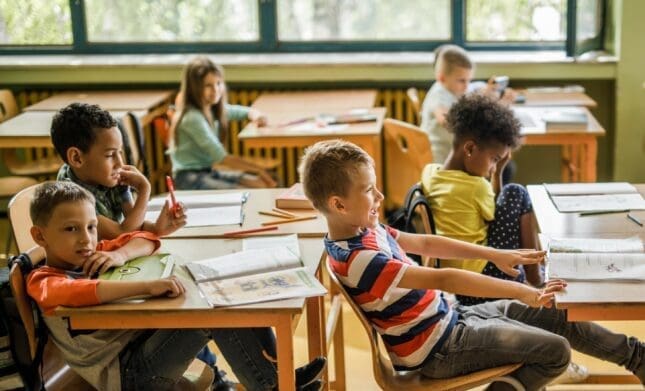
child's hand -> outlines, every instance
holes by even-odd
[[[517,250],[497,250],[496,258],[491,260],[501,271],[512,277],[517,277],[520,273],[515,267],[519,265],[525,265],[536,264],[542,262],[546,253],[545,251],[538,251],[530,249],[521,249]]]
[[[124,165],[121,169],[120,175],[119,184],[123,185],[127,185],[132,187],[136,189],[138,193],[142,194],[145,190],[149,192],[150,188],[150,184],[146,177],[135,167],[130,165]]]
[[[495,174],[501,174],[506,166],[510,160],[512,155],[510,151],[505,155],[496,163],[495,170]]]
[[[504,90],[503,94],[500,99],[500,102],[509,105],[513,104],[517,98],[518,93],[514,90],[511,88],[509,88],[508,87]]]
[[[258,127],[268,126],[268,119],[266,115],[258,110],[254,109],[250,109],[247,116],[249,120],[256,123]]]
[[[84,274],[91,277],[98,273],[103,273],[113,267],[122,266],[127,260],[123,254],[117,251],[97,251],[90,256],[89,256],[82,266]]]
[[[178,202],[174,210],[170,208],[168,200],[165,200],[164,205],[154,225],[154,233],[161,237],[171,234],[186,224],[186,209],[183,203]]]
[[[185,288],[179,279],[175,276],[170,276],[168,278],[150,281],[148,284],[148,294],[152,296],[160,296],[164,295],[168,297],[176,297],[181,295],[185,293]]]
[[[549,281],[543,289],[527,288],[526,293],[523,294],[517,299],[532,307],[539,307],[543,306],[551,309],[556,292],[562,291],[567,285],[565,281],[557,279]]]

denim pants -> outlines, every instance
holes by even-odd
[[[122,390],[170,390],[175,382],[180,378],[198,353],[212,337],[238,379],[249,390],[271,390],[277,385],[277,372],[275,364],[268,360],[265,354],[272,358],[276,356],[274,335],[270,328],[222,328],[209,330],[203,329],[172,329],[152,330],[136,340],[126,347],[120,357]]]
[[[175,185],[178,190],[196,190],[219,189],[233,189],[240,188],[240,182],[244,174],[242,171],[223,171],[207,169],[201,170],[185,170],[179,171],[174,174]]]
[[[532,308],[518,301],[508,300],[500,300],[471,306],[456,306],[459,318],[450,335],[436,353],[435,352],[421,370],[424,375],[433,378],[447,378],[493,367],[516,363],[524,363],[521,367],[511,375],[523,384],[527,390],[538,390],[546,385],[553,379],[566,370],[571,356],[571,348],[583,353],[623,366],[634,372],[644,359],[645,346],[635,338],[612,332],[592,322],[567,322],[565,311],[552,308]]]

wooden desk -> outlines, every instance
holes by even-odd
[[[175,192],[177,201],[182,201],[182,195],[197,194],[212,194],[248,191],[249,197],[243,208],[244,218],[242,226],[236,225],[210,226],[182,228],[169,236],[169,238],[204,237],[222,237],[222,233],[243,229],[248,229],[260,227],[262,222],[280,219],[276,217],[260,215],[257,211],[270,211],[275,205],[275,198],[288,189],[282,188],[277,189],[261,189],[227,190],[180,191]],[[300,238],[311,237],[322,238],[327,232],[327,222],[323,215],[314,210],[295,209],[289,211],[303,215],[317,215],[318,219],[282,224],[278,225],[278,230],[257,233],[257,235],[268,235],[291,234],[296,233]],[[165,193],[159,197],[166,197]]]
[[[57,111],[32,111],[22,113],[4,122],[0,123],[0,148],[53,148],[50,135],[52,120]],[[128,112],[124,111],[109,111],[116,118],[122,117]],[[146,111],[133,111],[137,117],[142,118],[146,115]]]
[[[561,176],[563,182],[595,182],[597,177],[597,168],[596,164],[598,151],[597,138],[605,135],[605,131],[595,118],[586,108],[582,108],[588,116],[588,123],[586,128],[578,129],[545,129],[543,121],[538,127],[530,130],[523,127],[521,131],[523,145],[556,145],[562,147],[562,165]],[[540,117],[539,113],[544,110],[554,108],[516,106],[518,111],[533,113],[535,117]]]
[[[526,101],[518,105],[529,106],[584,106],[590,108],[597,108],[597,102],[583,92],[565,92],[555,91],[551,92],[547,91],[543,92],[535,92],[524,89],[518,89],[517,92],[525,97]]]
[[[242,306],[212,309],[201,296],[192,279],[182,267],[175,267],[174,272],[182,281],[186,288],[186,294],[177,298],[161,298],[149,299],[140,303],[119,303],[79,308],[70,308],[60,307],[55,310],[55,315],[69,318],[70,327],[74,329],[124,329],[197,328],[248,327],[274,327],[276,332],[277,348],[277,357],[280,368],[278,375],[280,390],[293,390],[295,384],[294,367],[293,332],[302,313],[307,308],[308,325],[312,325],[312,319],[316,327],[308,327],[309,339],[309,356],[326,355],[325,327],[320,326],[320,311],[307,302],[322,303],[322,298],[283,300]],[[161,251],[179,254],[183,260],[197,260],[242,250],[242,240],[215,239],[163,240]],[[310,272],[318,273],[324,244],[320,238],[299,240],[303,262]]]
[[[386,110],[382,108],[372,108],[377,94],[376,90],[341,90],[337,91],[312,91],[300,92],[268,93],[262,94],[251,106],[267,114],[271,126],[259,128],[254,123],[249,123],[238,136],[243,143],[245,149],[256,148],[296,148],[296,155],[300,154],[299,148],[307,147],[319,141],[340,138],[353,142],[362,147],[375,161],[379,185],[382,180],[382,148],[381,133],[382,123]],[[321,114],[337,114],[346,113],[354,109],[368,109],[378,116],[378,121],[354,124],[336,132],[331,132],[325,128],[297,131],[287,128],[281,128],[277,126],[288,122]],[[286,157],[287,171],[287,186],[297,181],[296,167],[298,156]]]
[[[145,115],[141,117],[143,126],[149,125],[154,118],[165,113],[173,95],[173,90],[138,90],[131,91],[126,90],[122,91],[97,91],[67,92],[59,93],[27,107],[22,111],[56,111],[72,103],[77,102],[93,104],[99,105],[102,109],[110,111],[146,111]]]

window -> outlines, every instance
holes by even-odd
[[[566,49],[570,54],[584,46],[585,50],[601,47],[603,41],[605,0],[51,0],[0,0],[0,53],[105,53],[250,52],[400,51],[405,50],[429,51],[444,43],[455,43],[469,50]]]

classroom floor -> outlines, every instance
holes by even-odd
[[[347,382],[347,390],[354,391],[363,391],[380,390],[372,376],[371,356],[368,339],[361,325],[349,306],[345,304],[343,308]],[[621,385],[615,386],[582,384],[580,385],[560,385],[547,387],[548,391],[610,391],[643,390],[641,385]],[[611,373],[626,373],[626,370],[619,367],[576,352],[574,352],[573,359],[576,363],[584,365],[592,372]],[[645,341],[645,321],[638,322],[598,322],[604,326],[614,331],[624,333],[635,336]],[[306,320],[304,316],[300,321],[296,331],[295,342],[295,361],[297,366],[307,363]],[[0,237],[2,241],[0,253],[4,252],[4,247],[6,242],[8,226],[7,219],[0,219]],[[230,378],[235,379],[224,360],[220,360],[219,365],[228,372]],[[3,253],[0,258],[0,266],[4,266],[6,262]],[[211,342],[213,350],[218,350]],[[331,368],[333,368],[333,362],[329,362]],[[486,387],[480,387],[476,390],[482,390]]]

